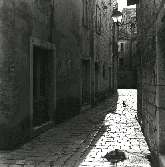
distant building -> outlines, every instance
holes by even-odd
[[[136,36],[137,32],[136,21],[136,9],[134,8],[124,8],[122,12],[123,14],[122,21],[120,25],[119,26],[119,33],[118,50],[119,54],[118,55],[118,88],[136,88],[137,81],[136,74]]]
[[[121,26],[121,29],[125,31],[125,34],[126,32],[129,36],[130,35],[132,34],[132,30],[134,34],[137,33],[136,18],[136,8],[124,8],[122,12],[123,14],[122,20],[123,24],[123,26]],[[131,27],[132,25],[132,23],[136,24],[133,26],[135,27]],[[133,28],[133,30],[131,29]]]

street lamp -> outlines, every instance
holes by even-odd
[[[131,29],[135,28],[135,23],[131,21],[130,21],[127,23],[122,22],[122,18],[123,14],[119,11],[118,10],[114,10],[111,17],[112,17],[112,18],[115,24],[116,22],[118,26],[121,26],[129,24],[131,27]]]
[[[127,31],[128,30],[126,26],[126,32],[128,33],[129,33],[129,32],[131,33],[126,35],[128,35],[127,38],[130,39],[130,69],[132,66],[132,39],[134,35],[134,31],[136,27],[136,24],[132,19],[128,22],[127,23],[123,22],[122,23],[122,18],[123,14],[119,11],[118,10],[114,10],[111,17],[112,17],[112,18],[114,22],[114,27],[117,27],[115,28],[116,30],[116,42],[118,42],[119,38],[119,32],[120,34],[119,30],[120,31],[119,27],[125,26],[128,25],[130,26],[130,31],[128,32]],[[118,53],[116,50],[116,54],[118,55]]]
[[[122,15],[123,15],[120,11],[116,10],[114,10],[111,17],[112,17],[113,20],[116,24],[117,22],[117,26],[121,21],[122,19]]]
[[[122,14],[121,12],[117,10],[113,10],[112,16],[111,16],[113,20],[113,76],[114,74],[113,78],[114,80],[113,87],[116,92],[117,86],[117,78],[118,68],[117,70],[118,66],[118,45],[119,29],[119,22],[121,22],[122,18]]]

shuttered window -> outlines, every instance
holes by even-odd
[[[96,33],[100,35],[101,33],[101,9],[97,3],[96,8]]]
[[[139,2],[139,0],[127,0],[127,6],[132,5],[138,4]]]
[[[89,29],[90,27],[90,5],[89,0],[83,0],[83,23],[84,27],[85,27]]]

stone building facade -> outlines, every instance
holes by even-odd
[[[113,7],[116,1],[112,2],[107,0],[103,1],[101,0],[97,0],[99,1],[95,1],[95,8],[96,12],[94,12],[94,21],[95,19],[94,25],[95,29],[94,36],[94,67],[94,75],[95,81],[94,79],[95,87],[95,91],[94,89],[95,95],[95,100],[96,102],[107,94],[108,90],[112,91],[117,89],[116,76],[117,73],[115,71],[117,66],[117,62],[115,66],[115,62],[114,61],[116,57],[115,53],[113,50],[113,46],[117,39],[117,35],[116,33],[114,38],[114,33],[112,32],[116,31],[116,28],[111,17],[113,11]]]
[[[123,15],[121,23],[119,26],[119,33],[118,50],[119,54],[118,61],[118,88],[122,89],[125,88],[125,89],[136,88],[137,84],[137,80],[136,61],[136,37],[137,33],[136,20],[136,8],[124,8],[122,12]]]
[[[104,92],[115,88],[113,85],[116,74],[114,72],[112,43],[113,39],[112,35],[113,27],[111,16],[113,5],[110,1],[102,0],[24,0],[0,0],[0,36],[1,40],[0,45],[0,120],[0,149],[11,149],[20,144],[23,143],[44,130],[77,114],[81,111],[82,106],[90,106],[96,102],[96,98]]]
[[[122,13],[123,14],[122,21],[124,24],[122,27],[122,28],[127,34],[131,35],[132,32],[131,23],[136,23],[136,8],[123,8]],[[137,33],[137,28],[135,25],[134,29],[134,33]],[[128,24],[129,23],[131,24]]]
[[[137,44],[138,48],[137,52],[138,60],[138,116],[139,120],[153,156],[153,159],[160,163],[159,165],[164,166],[163,162],[165,151],[165,99],[165,63],[164,56],[165,40],[164,36],[165,24],[164,20],[165,14],[165,0],[156,0],[158,1],[153,0],[147,1],[149,0],[136,0],[137,6],[137,16],[138,42]],[[158,166],[158,163],[155,163],[155,166]]]

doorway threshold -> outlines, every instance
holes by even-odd
[[[32,134],[32,138],[33,138],[46,131],[54,126],[54,123],[52,121],[48,121],[50,122],[47,122],[39,126],[33,127]]]
[[[80,111],[81,112],[82,112],[91,108],[91,107],[90,103],[89,105],[82,105]]]

